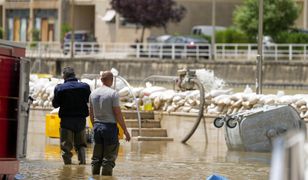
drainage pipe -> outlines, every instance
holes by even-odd
[[[135,101],[137,113],[138,120],[139,132],[139,136],[141,136],[141,119],[139,107],[139,103],[136,97],[132,91],[131,88],[130,84],[123,78],[120,76],[115,76],[118,78],[123,81],[128,88],[130,93],[131,93]]]
[[[190,80],[197,85],[200,93],[200,102],[198,115],[197,120],[196,120],[194,125],[190,132],[189,132],[181,142],[184,143],[186,143],[194,133],[200,123],[201,120],[204,116],[204,107],[205,103],[204,96],[204,88],[201,82],[196,78]]]

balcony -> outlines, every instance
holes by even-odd
[[[62,1],[60,0],[33,0],[33,4],[32,8],[47,9],[57,9],[58,7],[59,1]],[[25,9],[30,8],[30,0],[3,0],[6,8],[11,9]],[[2,0],[0,0],[1,3]]]
[[[74,4],[77,5],[94,5],[95,4],[95,0],[74,0]]]
[[[6,0],[6,2],[30,2],[30,0]],[[4,2],[5,0],[2,1]]]

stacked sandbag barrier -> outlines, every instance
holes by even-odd
[[[301,118],[308,118],[308,94],[285,95],[281,90],[276,94],[255,94],[248,86],[244,91],[235,93],[230,89],[218,89],[208,90],[205,94],[205,114],[218,115],[230,114],[247,110],[256,107],[267,105],[273,105],[290,104],[300,113]],[[198,90],[186,91],[178,91],[159,86],[153,86],[147,82],[145,87],[132,87],[131,90],[127,87],[118,85],[117,87],[122,107],[129,110],[136,110],[136,102],[133,98],[132,92],[137,99],[139,105],[141,108],[146,101],[150,102],[154,110],[167,112],[169,113],[174,112],[199,113],[200,95]],[[34,99],[32,106],[34,108],[38,107],[45,108],[53,108],[51,103],[53,96],[54,87],[59,83],[63,83],[63,79],[51,78],[39,78],[34,75],[30,75],[30,94]],[[101,86],[101,82],[96,80],[86,79],[82,79],[81,81],[89,84],[92,90]]]

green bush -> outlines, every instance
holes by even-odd
[[[36,48],[37,46],[37,42],[31,42],[30,44],[30,48]]]
[[[216,43],[256,43],[251,40],[250,41],[247,35],[246,35],[242,32],[236,29],[232,28],[229,28],[225,30],[220,30],[215,32],[215,35]],[[207,35],[194,35],[194,37],[203,38],[209,41],[210,43],[212,37]]]
[[[232,28],[228,28],[228,29],[220,31],[218,31],[215,33],[216,37],[216,43],[255,43],[254,41],[249,39],[247,35],[240,31],[236,29]]]
[[[62,24],[61,29],[61,42],[63,40],[66,33],[72,30],[73,29],[69,26],[71,25],[66,24]]]
[[[209,42],[211,42],[211,36],[205,35],[192,35],[192,37],[198,38],[205,39]]]
[[[300,43],[304,44],[308,43],[308,34],[297,32],[282,32],[280,33],[275,37],[274,42],[279,43],[298,44],[302,44]]]
[[[0,39],[4,39],[3,38],[4,31],[2,27],[0,27]]]
[[[40,30],[36,29],[33,29],[32,32],[32,41],[36,41],[34,42],[40,41]]]

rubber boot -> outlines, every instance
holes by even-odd
[[[117,142],[117,144],[105,146],[104,153],[104,157],[102,163],[102,175],[105,176],[112,176],[113,170],[114,166],[115,168],[115,163],[118,153],[119,145]]]
[[[92,164],[91,162],[92,168],[92,174],[94,175],[98,175],[100,174],[100,170],[102,166],[102,160],[103,156],[102,158],[103,152],[103,145],[101,144],[94,144],[93,154],[92,159]]]
[[[100,173],[101,166],[99,165],[92,165],[92,175],[99,175]]]
[[[106,166],[102,168],[102,174],[100,175],[105,176],[112,176],[113,170],[113,168],[111,167],[106,167]]]
[[[85,148],[86,147],[80,147],[78,150],[78,156],[79,164],[82,165],[86,164]]]

